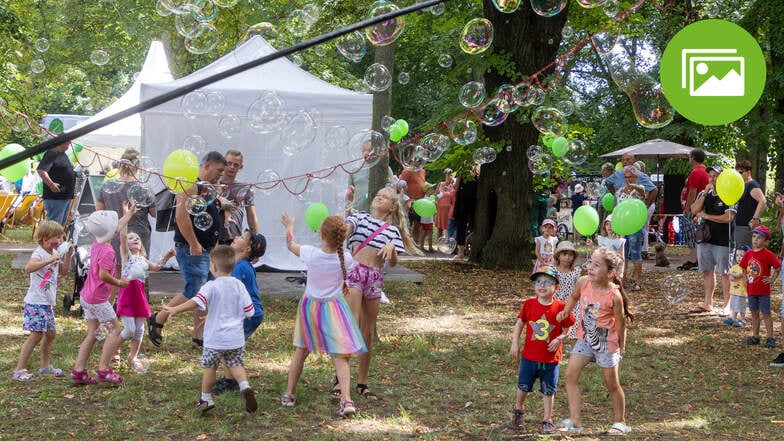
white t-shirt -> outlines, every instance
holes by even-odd
[[[55,261],[30,274],[30,284],[24,300],[25,304],[46,305],[54,306],[56,301],[56,294],[59,265],[59,261]],[[42,261],[50,259],[53,255],[44,250],[40,245],[32,252],[31,259]]]
[[[129,280],[140,280],[144,281],[147,275],[149,269],[149,265],[146,258],[141,256],[131,255],[122,265],[121,273],[123,277]]]
[[[245,344],[243,319],[254,316],[254,308],[251,298],[242,282],[230,276],[222,276],[204,284],[192,300],[198,305],[200,310],[208,310],[204,331],[204,347],[212,349],[225,350],[242,348]]]
[[[305,295],[310,298],[319,301],[327,301],[337,299],[343,297],[343,287],[344,279],[338,255],[337,253],[327,254],[319,248],[306,245],[300,247],[300,259],[307,267],[307,279]],[[349,252],[345,250],[344,255],[344,262],[347,271],[355,264]]]

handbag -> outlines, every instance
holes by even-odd
[[[696,243],[709,243],[711,239],[711,232],[709,224],[707,222],[703,222],[698,225],[695,233],[695,237]]]
[[[352,253],[352,256],[354,256],[363,248],[369,243],[379,234],[384,230],[391,225],[388,223],[384,223],[363,241],[360,245],[356,247]]]

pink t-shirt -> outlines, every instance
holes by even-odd
[[[587,279],[580,292],[579,306],[580,310],[580,319],[578,331],[578,338],[583,340],[595,350],[599,352],[611,353],[619,350],[619,340],[613,308],[613,300],[617,288],[614,284],[605,293],[600,293],[593,289],[591,281]]]
[[[113,276],[115,276],[116,258],[115,253],[110,243],[100,243],[96,241],[92,245],[90,255],[90,264],[87,277],[80,295],[81,299],[90,304],[100,304],[108,301],[113,286],[100,280],[99,274],[101,269],[105,269]]]

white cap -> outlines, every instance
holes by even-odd
[[[86,224],[88,231],[95,237],[96,241],[103,243],[107,242],[113,238],[118,224],[118,217],[116,212],[112,210],[98,210],[89,215]]]
[[[577,193],[581,193],[585,190],[584,189],[583,185],[579,184],[576,184],[575,187],[574,192]]]

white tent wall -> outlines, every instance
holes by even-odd
[[[324,148],[324,135],[331,126],[342,125],[352,134],[371,128],[372,96],[339,88],[314,77],[286,59],[279,59],[201,89],[204,93],[221,92],[226,104],[220,114],[200,114],[193,118],[185,117],[180,108],[181,99],[171,101],[142,113],[142,151],[161,170],[168,154],[182,147],[184,139],[192,135],[202,136],[207,144],[206,151],[215,150],[225,153],[229,148],[242,151],[244,159],[244,168],[238,175],[238,181],[256,183],[261,172],[268,169],[274,170],[283,179],[315,172],[349,160],[349,150],[327,152]],[[301,243],[318,245],[317,235],[308,229],[305,222],[305,209],[310,202],[324,202],[334,214],[341,214],[348,178],[347,173],[339,168],[326,179],[310,179],[308,196],[304,202],[294,194],[303,191],[306,179],[285,180],[290,191],[280,184],[270,191],[255,190],[255,204],[261,231],[268,239],[267,253],[259,263],[281,270],[299,270],[305,267],[285,246],[285,231],[280,222],[280,214],[285,211],[296,218],[296,238]],[[246,116],[249,106],[267,91],[274,91],[284,100],[289,118],[301,111],[317,109],[322,117],[313,142],[298,153],[288,157],[281,149],[281,139],[287,136],[287,129],[272,133],[258,134],[249,129]],[[233,52],[195,73],[171,83],[141,85],[142,100],[187,84],[208,74],[218,72],[275,51],[262,37],[254,37]],[[218,124],[225,115],[238,115],[243,123],[240,133],[227,140],[219,134]],[[154,232],[149,258],[155,259],[171,247],[173,234]]]

